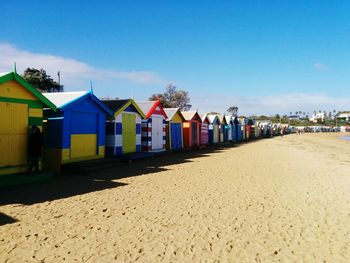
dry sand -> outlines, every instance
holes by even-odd
[[[0,195],[0,209],[3,218],[8,217],[8,224],[0,225],[0,262],[9,262],[120,262],[269,262],[273,261],[292,262],[350,262],[350,142],[338,139],[339,134],[307,134],[284,136],[231,147],[170,155],[84,176],[65,177],[43,185],[12,189]]]

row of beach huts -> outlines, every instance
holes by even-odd
[[[174,151],[185,149],[205,147],[212,144],[247,141],[257,138],[279,135],[281,131],[288,133],[288,125],[273,124],[268,122],[257,122],[250,119],[218,114],[200,114],[196,111],[181,111],[177,108],[163,108],[159,101],[152,101],[136,102],[132,99],[120,100],[99,100],[92,91],[86,92],[41,93],[15,72],[0,74],[0,175],[25,172],[27,165],[27,151],[28,127],[37,126],[43,133],[45,143],[43,149],[42,165],[45,170],[53,172],[59,172],[63,164],[108,157],[117,157],[144,152],[151,152]]]

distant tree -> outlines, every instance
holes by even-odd
[[[233,116],[237,116],[238,110],[239,108],[236,106],[232,106],[228,108],[227,111],[228,112],[232,114]]]
[[[63,90],[63,85],[61,85],[52,79],[50,75],[48,75],[44,69],[40,69],[40,70],[33,68],[27,68],[22,75],[24,79],[41,92],[62,92]]]
[[[189,95],[187,91],[179,90],[177,90],[177,87],[171,84],[170,84],[168,85],[167,85],[164,93],[160,93],[154,94],[149,97],[149,100],[159,100],[163,107],[170,108],[175,107],[180,109],[181,110],[186,111],[188,110],[193,106],[189,104],[190,100],[190,99]]]
[[[292,112],[290,112],[290,115],[292,115]]]

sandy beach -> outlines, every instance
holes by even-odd
[[[2,223],[0,227],[0,262],[106,262],[302,262],[350,262],[350,142],[338,138],[344,134],[306,134],[272,138],[239,145],[163,156],[87,175],[65,176],[40,185],[19,187],[10,189],[0,189],[0,215]]]

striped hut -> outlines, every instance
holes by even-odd
[[[106,156],[111,157],[116,156],[120,156],[124,154],[131,153],[141,152],[141,120],[145,119],[145,115],[135,102],[131,99],[127,99],[123,100],[102,100],[114,113],[114,120],[107,120],[106,127]]]
[[[201,146],[204,146],[209,144],[209,128],[210,122],[208,116],[205,114],[201,116],[202,121],[201,128],[201,135],[200,142]]]
[[[142,102],[136,102],[139,107],[145,115],[145,120],[142,120],[141,125],[141,137],[142,151],[149,152],[154,152],[165,151],[166,147],[166,135],[165,128],[167,116],[162,106],[159,101],[146,101]]]

